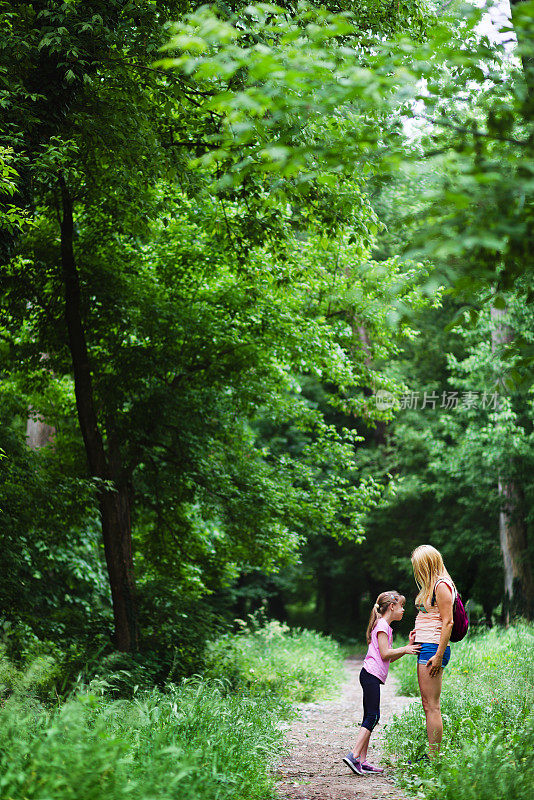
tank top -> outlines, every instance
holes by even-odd
[[[390,661],[383,661],[378,644],[377,636],[379,632],[386,632],[388,639],[388,644],[391,649],[393,634],[392,629],[384,619],[379,618],[371,634],[371,640],[366,657],[363,663],[365,670],[379,679],[384,684],[388,674],[389,666]]]
[[[415,639],[416,643],[430,643],[439,644],[443,625],[443,622],[436,601],[433,606],[416,606],[419,610],[415,620]],[[435,583],[434,592],[439,583],[444,582],[450,587],[454,601],[456,594],[453,584],[448,578],[439,578]]]

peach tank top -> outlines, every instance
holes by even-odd
[[[415,620],[415,639],[416,643],[430,643],[439,644],[442,630],[442,618],[435,601],[434,606],[417,606],[419,612]],[[441,582],[445,582],[451,590],[454,600],[456,593],[452,584],[447,578],[441,578],[436,582],[435,587]]]

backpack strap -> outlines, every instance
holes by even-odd
[[[436,582],[434,588],[431,601],[431,607],[433,607],[436,601],[436,588],[439,583],[444,582],[451,588],[453,597],[453,603],[456,598],[457,594],[454,588],[450,583],[449,585],[449,580],[445,578],[439,578]]]

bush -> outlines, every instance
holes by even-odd
[[[530,800],[534,779],[534,718],[532,712],[534,701],[534,663],[532,657],[534,642],[534,626],[521,624],[507,630],[494,630],[471,637],[453,647],[453,655],[444,675],[442,698],[442,714],[444,722],[444,739],[439,759],[432,763],[407,764],[421,756],[428,749],[422,711],[419,702],[410,706],[388,727],[387,747],[390,754],[401,753],[396,758],[401,783],[413,791],[418,790],[428,797],[440,796],[444,800]],[[415,666],[403,659],[394,665],[395,673],[400,680],[402,691],[407,694],[418,694]]]
[[[272,693],[289,700],[306,702],[327,695],[338,685],[343,672],[341,655],[338,645],[331,639],[315,632],[306,630],[290,630],[288,626],[275,620],[264,624],[251,617],[249,622],[238,634],[226,634],[209,644],[206,653],[206,674],[211,677],[228,680],[233,688],[245,689],[254,695]]]
[[[49,710],[38,702],[35,689],[56,667],[42,659],[30,663],[26,671],[19,670],[6,658],[0,658],[0,679],[5,689],[0,711],[0,796],[14,800],[142,800],[261,800],[273,796],[273,766],[284,746],[279,721],[290,714],[290,706],[281,696],[307,700],[325,693],[340,678],[342,661],[336,644],[329,639],[308,631],[293,631],[274,621],[261,626],[255,619],[241,634],[223,636],[207,648],[211,672],[225,680],[191,678],[161,690],[140,691],[139,685],[149,680],[154,667],[118,653],[104,659],[100,667],[101,679],[96,679],[68,700]],[[126,699],[116,699],[127,692],[135,696]],[[228,692],[232,683],[237,691]]]
[[[207,640],[213,637],[215,631],[219,634],[228,628],[228,624],[211,607],[207,598],[201,599],[186,596],[179,586],[169,585],[169,580],[156,579],[142,583],[138,588],[139,622],[142,633],[141,649],[144,666],[152,672],[152,683],[161,687],[170,680],[174,681],[202,672],[204,652]]]
[[[29,660],[25,668],[18,668],[6,655],[6,647],[0,644],[0,700],[4,700],[13,695],[20,696],[31,696],[42,700],[49,699],[53,694],[59,678],[59,668],[57,663],[51,655],[41,655]]]

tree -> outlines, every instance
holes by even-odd
[[[161,23],[176,5],[172,3],[150,8],[143,3],[66,3],[59,7],[54,3],[44,2],[36,5],[4,4],[3,14],[4,30],[3,53],[7,82],[6,111],[2,134],[15,144],[21,179],[19,201],[25,208],[46,204],[60,214],[61,258],[66,327],[74,377],[78,414],[91,476],[100,481],[100,513],[115,616],[115,638],[118,649],[136,649],[138,636],[135,610],[128,477],[122,466],[118,445],[111,429],[105,434],[97,415],[81,298],[79,269],[74,252],[75,203],[92,204],[103,187],[94,170],[104,177],[113,204],[128,203],[128,194],[141,184],[141,174],[133,172],[125,182],[122,171],[141,157],[154,177],[164,164],[160,136],[148,121],[149,101],[158,99],[150,90],[158,82],[137,74],[144,66],[135,62],[136,57],[158,47]],[[45,303],[37,276],[29,294],[42,310]],[[128,145],[119,164],[114,165],[107,160],[127,139]],[[11,273],[11,299],[18,294],[13,282],[21,273],[16,262]],[[127,96],[132,102],[125,115],[122,103]],[[50,270],[51,265],[35,265],[35,271]],[[57,305],[52,312],[55,324],[59,323]],[[135,126],[136,138],[127,129],[128,123]]]
[[[328,402],[349,408],[363,405],[349,387],[366,385],[367,372],[353,352],[351,328],[344,320],[354,304],[347,292],[346,265],[367,259],[375,228],[374,216],[358,182],[347,182],[341,197],[327,181],[301,191],[289,178],[247,179],[216,193],[212,190],[213,173],[189,170],[184,154],[212,152],[210,138],[220,125],[217,112],[198,115],[204,89],[148,63],[163,36],[161,24],[176,6],[115,3],[9,6],[3,51],[11,93],[2,135],[14,139],[20,180],[17,202],[31,214],[32,227],[12,237],[4,273],[6,292],[2,302],[1,325],[12,344],[5,369],[44,414],[36,396],[72,375],[79,426],[88,466],[87,472],[73,464],[73,474],[95,486],[113,604],[116,648],[132,652],[139,646],[133,552],[142,568],[142,584],[170,576],[194,598],[232,580],[239,568],[271,568],[290,559],[310,528],[339,537],[360,535],[363,509],[376,501],[381,489],[370,479],[359,485],[351,478],[355,433],[348,428],[338,430],[301,395],[297,374],[320,374],[329,385]],[[295,458],[259,445],[253,427],[263,415],[280,424],[290,423],[305,433],[303,448]],[[385,326],[376,332],[376,345],[387,349],[391,334]],[[283,191],[278,197],[268,192],[275,180]],[[376,286],[376,276],[369,275],[367,286]],[[53,409],[45,418],[56,426]]]
[[[499,530],[504,569],[504,588],[503,617],[508,625],[511,614],[521,614],[531,619],[534,614],[534,581],[529,553],[525,502],[524,479],[518,463],[518,447],[504,453],[498,469],[498,489],[501,500],[501,507],[499,515]],[[498,363],[498,359],[502,357],[503,345],[509,345],[513,340],[510,313],[503,308],[491,308],[491,350]],[[498,374],[498,381],[506,389],[502,373]],[[522,312],[520,318],[524,325],[525,309],[518,309]],[[499,425],[506,431],[510,423],[507,419],[508,425]]]
[[[236,180],[236,174],[275,170],[294,175],[304,184],[321,170],[328,175],[354,174],[354,164],[378,174],[425,161],[442,176],[437,186],[433,181],[418,222],[419,236],[413,239],[410,255],[432,260],[435,269],[422,281],[429,296],[443,283],[477,313],[474,303],[492,304],[494,292],[514,287],[532,297],[521,278],[532,273],[532,192],[529,167],[532,143],[528,105],[524,103],[524,86],[505,47],[491,42],[476,30],[483,12],[472,6],[454,4],[424,18],[415,11],[401,32],[372,28],[363,45],[357,14],[332,14],[309,7],[289,19],[274,7],[248,8],[246,16],[223,19],[202,9],[180,21],[168,48],[178,53],[160,63],[192,78],[209,93],[203,108],[217,110],[225,121],[214,140],[220,146],[202,160],[211,165],[247,148],[247,158],[236,158],[223,180]],[[531,5],[523,2],[516,16],[526,57]],[[412,144],[403,134],[400,121],[412,121]],[[525,351],[517,368],[530,369],[532,352]]]

